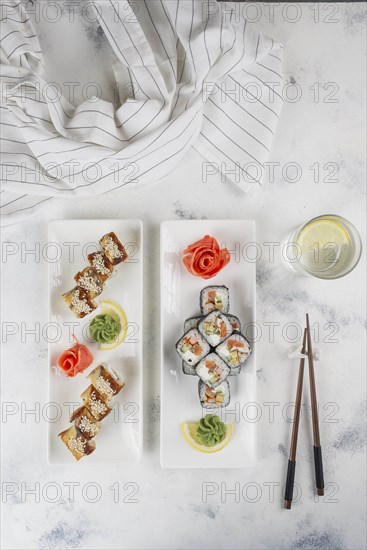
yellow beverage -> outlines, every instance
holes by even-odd
[[[336,215],[324,215],[313,219],[291,234],[287,242],[287,258],[291,266],[301,274],[310,275],[324,279],[332,279],[344,276],[352,270],[358,263],[361,253],[361,242],[358,232],[350,222]]]

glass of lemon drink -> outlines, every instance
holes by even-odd
[[[322,279],[334,279],[342,277],[351,272],[357,264],[360,258],[362,249],[361,240],[356,228],[347,220],[337,215],[322,215],[311,220],[291,233],[286,242],[284,256],[290,267],[301,275],[312,276]]]

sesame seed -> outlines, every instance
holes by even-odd
[[[98,432],[98,425],[93,422],[86,417],[87,416],[82,416],[79,421],[78,423],[78,427],[80,431],[85,433],[89,433],[93,436],[95,436]]]
[[[85,447],[86,443],[82,438],[78,437],[77,438],[69,439],[67,440],[67,444],[70,450],[75,452],[78,454],[83,455],[85,451]]]
[[[92,264],[95,269],[97,272],[102,274],[103,275],[109,275],[112,271],[106,266],[104,261],[103,256],[100,252],[93,257],[93,259]]]
[[[97,284],[93,278],[86,275],[84,275],[78,278],[78,285],[86,290],[94,293],[98,293],[102,291],[101,287]]]
[[[89,314],[92,310],[88,303],[87,303],[86,299],[80,299],[80,291],[77,289],[74,293],[71,302],[71,304],[74,308],[78,314],[84,313]]]
[[[101,394],[106,395],[107,399],[111,400],[115,392],[114,391],[111,386],[110,382],[104,378],[100,375],[95,382],[94,385],[98,391],[100,391]]]
[[[118,247],[118,246],[113,240],[110,236],[108,236],[103,244],[103,246],[108,254],[113,258],[119,258],[122,256],[121,252]]]

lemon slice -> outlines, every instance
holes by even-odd
[[[120,332],[118,335],[117,339],[110,343],[100,343],[100,350],[112,350],[119,346],[126,338],[128,324],[126,315],[123,309],[115,303],[109,300],[103,300],[99,302],[99,303],[103,314],[108,314],[115,318],[119,321],[121,328]]]
[[[299,244],[303,253],[306,253],[313,249],[314,244],[317,243],[319,249],[324,249],[324,247],[330,243],[334,244],[340,247],[344,245],[350,245],[350,240],[348,234],[345,230],[339,223],[332,220],[323,219],[325,220],[316,220],[307,225],[301,232],[298,239]]]
[[[233,429],[232,424],[226,424],[226,434],[225,438],[221,442],[214,446],[210,447],[200,444],[197,440],[197,422],[181,422],[181,428],[182,432],[187,442],[195,449],[202,452],[207,453],[214,453],[219,451],[226,447],[230,440],[232,435]]]

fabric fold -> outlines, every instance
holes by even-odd
[[[131,83],[131,95],[116,106],[100,98],[74,105],[45,78],[44,58],[31,17],[20,0],[8,0],[0,6],[3,32],[0,44],[2,85],[0,110],[2,162],[1,167],[1,212],[3,224],[14,223],[56,198],[97,195],[160,179],[173,169],[192,145],[207,159],[207,174],[220,172],[247,193],[261,184],[262,173],[282,107],[282,46],[263,35],[237,13],[239,4],[224,4],[211,0],[118,0],[93,0],[96,17],[117,58],[113,66],[117,83],[122,86],[128,73]]]

